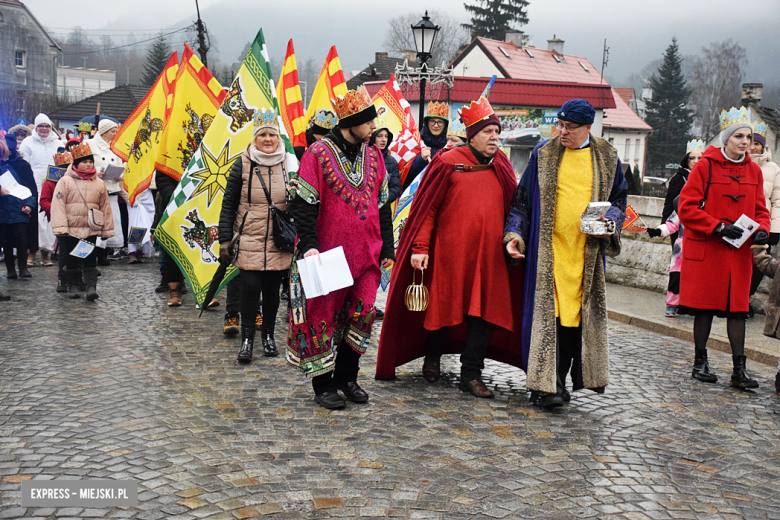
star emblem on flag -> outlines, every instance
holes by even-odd
[[[239,154],[230,157],[230,139],[223,146],[218,156],[215,156],[205,145],[201,144],[202,150],[202,162],[201,169],[194,172],[189,173],[189,177],[201,181],[187,200],[191,200],[208,191],[208,206],[210,206],[217,194],[225,191],[228,177],[234,161],[241,155]]]

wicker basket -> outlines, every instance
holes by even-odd
[[[421,271],[421,280],[418,286],[414,281],[416,273],[416,268],[413,272],[413,283],[407,287],[405,295],[405,304],[408,310],[414,312],[421,312],[426,310],[429,302],[429,291],[423,284],[424,271]]]

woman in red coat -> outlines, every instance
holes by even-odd
[[[753,260],[749,242],[759,245],[768,243],[769,213],[765,204],[762,172],[747,152],[752,140],[752,127],[748,110],[743,108],[721,113],[721,148],[709,147],[693,169],[680,195],[679,217],[685,227],[681,273],[679,314],[695,315],[694,326],[695,360],[691,376],[705,382],[717,382],[717,377],[708,366],[706,346],[714,316],[727,318],[727,330],[733,356],[733,372],[730,385],[737,388],[758,388],[758,383],[749,377],[745,369],[746,359],[744,354],[745,324],[749,309],[749,296]],[[725,238],[738,239],[744,231],[733,223],[743,214],[758,223],[759,228],[750,239],[738,249],[725,242]]]

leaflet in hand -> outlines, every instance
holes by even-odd
[[[748,217],[743,213],[737,220],[734,225],[744,230],[742,235],[736,239],[732,239],[723,237],[723,240],[736,248],[740,248],[748,239],[754,233],[759,229],[758,223]]]
[[[10,172],[0,175],[0,186],[8,190],[12,196],[23,200],[32,197],[32,192],[26,187],[18,183]]]
[[[104,180],[114,180],[119,177],[123,175],[124,171],[124,168],[113,165],[108,165],[105,169],[104,174]]]
[[[340,289],[352,286],[354,281],[344,254],[342,246],[319,254],[319,258],[315,256],[299,259],[297,263],[301,281],[307,299],[325,295]]]

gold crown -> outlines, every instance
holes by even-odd
[[[336,100],[331,99],[331,102],[337,114],[339,121],[359,113],[367,109],[373,105],[371,98],[364,85],[360,85],[357,90],[349,90],[345,96],[338,96]]]
[[[723,110],[720,116],[721,130],[736,124],[745,123],[751,123],[751,111],[743,106],[738,109],[733,107],[730,111]]]
[[[71,153],[67,151],[63,152],[60,152],[54,155],[54,166],[61,166],[66,164],[70,164],[74,161]]]
[[[450,120],[447,133],[448,136],[452,135],[460,137],[466,140],[467,136],[466,131],[466,126],[461,122],[459,118],[454,118]]]
[[[88,156],[92,155],[92,152],[88,143],[81,143],[71,148],[71,153],[74,160],[82,158]]]
[[[686,153],[692,153],[694,152],[703,153],[705,149],[705,144],[703,140],[693,140],[687,143],[687,148]]]
[[[431,117],[440,118],[445,120],[449,120],[449,106],[444,102],[431,101],[428,105],[427,110],[426,117]]]
[[[94,126],[90,123],[86,122],[79,122],[78,125],[78,131],[81,132],[91,132],[93,127]]]
[[[768,129],[768,125],[762,121],[761,122],[755,121],[753,123],[753,127],[754,133],[755,133],[762,136],[762,137],[766,138]]]

